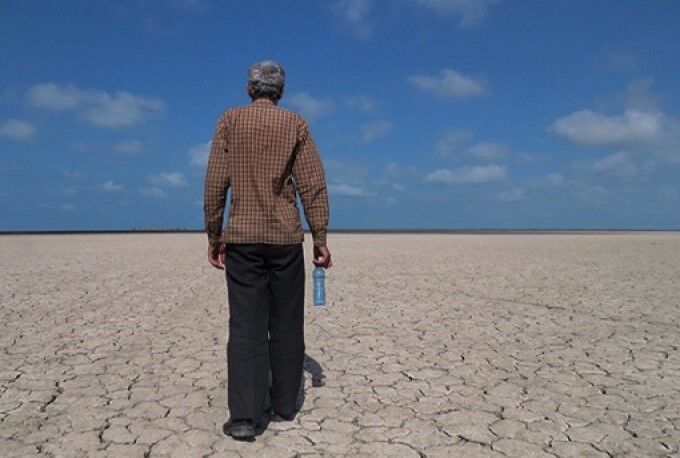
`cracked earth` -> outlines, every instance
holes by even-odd
[[[366,456],[659,457],[680,455],[680,233],[619,233],[615,234],[485,235],[394,235],[330,234],[329,239],[335,265],[327,274],[328,307],[318,311],[311,304],[310,240],[306,241],[307,284],[305,377],[301,385],[301,411],[293,422],[273,424],[253,443],[235,442],[220,432],[227,418],[226,389],[227,304],[224,275],[206,264],[204,235],[193,234],[0,236],[0,456],[78,457]]]

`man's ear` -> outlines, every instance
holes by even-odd
[[[247,83],[246,86],[246,92],[248,96],[252,98],[252,94],[251,87],[249,83]]]

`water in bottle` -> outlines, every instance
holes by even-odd
[[[317,266],[313,271],[313,301],[315,306],[320,307],[325,306],[325,271],[323,267]]]

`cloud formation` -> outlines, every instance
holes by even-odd
[[[506,147],[502,144],[490,142],[480,142],[472,144],[466,144],[473,138],[473,133],[467,130],[457,129],[447,133],[439,139],[435,147],[437,154],[440,158],[454,158],[460,156],[472,156],[482,160],[498,160],[504,158],[508,152]]]
[[[147,187],[139,189],[140,194],[145,195],[143,196],[149,197],[163,199],[167,198],[167,193],[162,189],[158,187]]]
[[[368,197],[372,194],[360,187],[346,184],[328,184],[328,191],[330,195],[347,197],[360,198]]]
[[[372,33],[373,29],[372,25],[368,20],[368,16],[373,5],[373,0],[337,0],[333,6],[333,10],[336,15],[349,29],[353,34],[359,38],[364,39],[368,38]]]
[[[468,153],[477,158],[487,160],[496,160],[501,159],[505,157],[507,153],[507,148],[501,144],[489,142],[481,142],[468,147]]]
[[[651,92],[652,79],[648,78],[639,78],[628,84],[623,92],[600,100],[601,111],[581,110],[560,118],[548,127],[548,131],[565,138],[576,145],[614,148],[626,151],[626,153],[653,155],[665,162],[680,163],[680,119],[661,111],[661,97]],[[623,113],[611,115],[602,112],[623,108]],[[623,170],[631,171],[633,167],[625,166]],[[607,163],[601,163],[600,167],[608,167]],[[621,161],[623,156],[619,155],[617,160]]]
[[[486,85],[484,81],[468,76],[462,74],[452,69],[444,69],[437,75],[416,75],[407,79],[414,86],[425,91],[431,92],[445,99],[458,99],[476,97],[480,96],[486,93]]]
[[[163,172],[156,175],[152,175],[148,176],[148,182],[156,186],[171,187],[176,187],[188,185],[187,184],[185,177],[182,173],[178,172],[163,173]]]
[[[101,186],[101,190],[107,192],[119,192],[123,190],[123,186],[112,181],[113,180],[108,180],[102,185]]]
[[[370,113],[374,111],[376,107],[376,103],[373,99],[368,97],[364,95],[359,94],[352,96],[348,97],[345,101],[346,105],[349,107],[365,113]]]
[[[52,111],[75,111],[79,118],[97,127],[112,128],[132,127],[140,124],[150,118],[157,116],[165,111],[165,103],[158,98],[136,95],[123,90],[110,94],[104,91],[88,90],[81,89],[71,84],[61,86],[54,83],[45,83],[32,86],[28,91],[28,102],[35,107]]]
[[[306,91],[302,91],[287,97],[287,103],[299,111],[302,116],[311,121],[323,116],[329,113],[333,110],[334,106],[332,99],[328,98],[316,98]]]
[[[479,25],[486,16],[491,6],[500,3],[500,0],[417,0],[418,4],[428,8],[441,15],[455,15],[459,16],[459,25],[464,28],[471,27]]]
[[[612,173],[618,175],[631,176],[637,174],[637,168],[627,152],[619,152],[603,157],[594,163],[593,168],[595,171]]]
[[[507,178],[507,168],[493,164],[485,166],[465,166],[453,170],[449,169],[438,169],[426,175],[424,179],[425,183],[466,184],[478,184],[505,181]]]
[[[634,144],[647,143],[658,138],[661,132],[661,123],[663,115],[657,112],[643,112],[635,110],[627,110],[621,115],[611,116],[594,112],[590,110],[582,110],[558,119],[549,127],[550,131],[566,138],[574,143],[591,146],[610,145],[624,146]]]
[[[193,146],[188,150],[188,154],[191,158],[190,165],[197,167],[206,167],[208,162],[209,155],[211,143],[211,141],[207,141],[209,142],[198,144]]]
[[[9,119],[0,125],[0,136],[15,141],[29,141],[33,139],[36,132],[36,128],[31,123],[17,119]]]

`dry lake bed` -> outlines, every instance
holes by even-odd
[[[226,347],[228,314],[224,274],[207,265],[205,236],[194,234],[0,235],[0,456],[111,457],[333,456],[464,457],[483,456],[545,457],[672,456],[680,454],[680,233],[529,234],[329,234],[335,266],[327,273],[327,308],[314,309],[308,288],[306,310],[307,357],[301,410],[293,422],[272,424],[254,443],[235,442],[221,434],[226,417]],[[307,288],[311,286],[310,238],[306,235]]]

